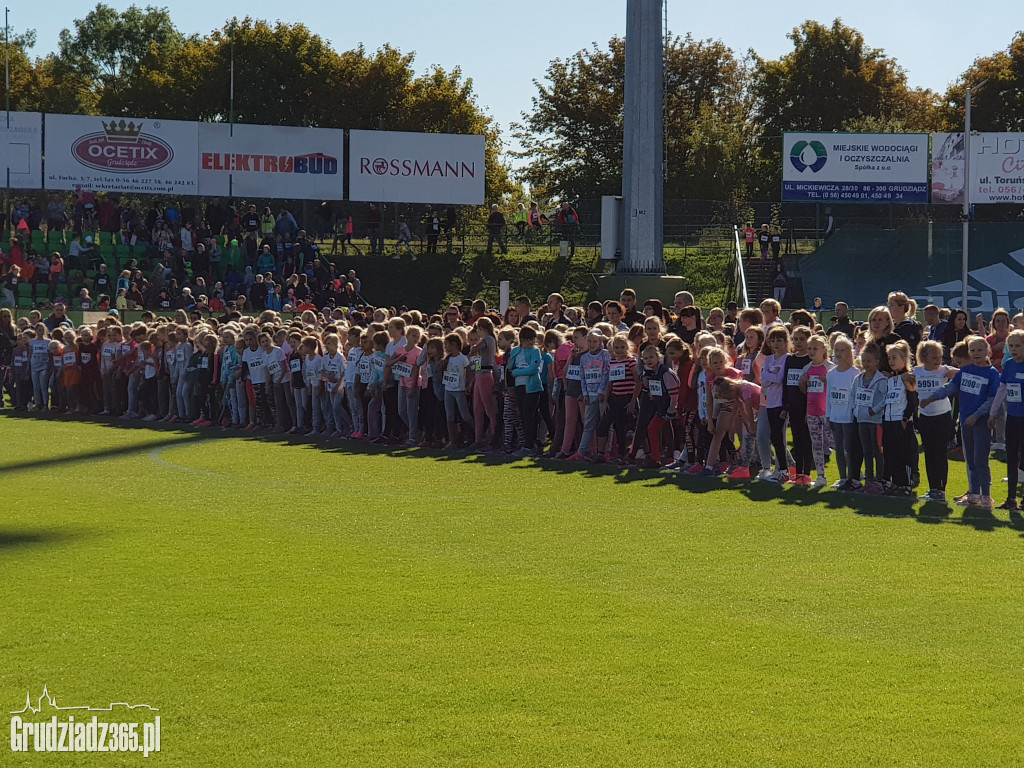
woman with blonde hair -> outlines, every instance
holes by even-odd
[[[924,328],[915,318],[917,307],[917,302],[902,292],[897,291],[889,294],[887,298],[887,307],[892,317],[894,325],[894,333],[902,339],[907,342],[912,354],[924,338]]]
[[[865,346],[871,343],[878,345],[880,352],[880,361],[879,369],[884,373],[891,373],[886,351],[887,347],[902,339],[894,331],[894,319],[889,309],[885,306],[876,306],[869,314],[864,342]]]

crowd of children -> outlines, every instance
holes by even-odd
[[[897,292],[859,327],[840,317],[827,332],[810,312],[799,310],[784,324],[773,301],[735,313],[735,323],[722,324],[723,310],[712,310],[706,326],[696,306],[677,307],[680,321],[652,311],[633,325],[601,321],[575,326],[561,322],[563,314],[527,316],[519,327],[506,326],[496,313],[484,313],[452,329],[445,316],[387,310],[306,312],[289,320],[270,310],[255,318],[233,313],[218,319],[179,314],[122,325],[115,312],[95,324],[75,327],[66,318],[14,317],[0,309],[0,335],[10,346],[0,352],[1,391],[16,410],[186,423],[190,425],[464,451],[503,451],[514,456],[635,465],[648,469],[825,487],[827,463],[834,457],[839,478],[832,487],[861,493],[911,496],[920,480],[919,455],[923,451],[928,490],[921,500],[946,503],[947,450],[959,434],[970,485],[957,504],[992,507],[989,460],[993,433],[1006,449],[1009,489],[1003,509],[1016,509],[1017,467],[1024,452],[1024,329],[1024,317],[997,311],[990,336],[968,334],[962,320],[929,305],[928,329],[915,321],[916,304]],[[604,315],[617,320],[626,308],[607,301]]]

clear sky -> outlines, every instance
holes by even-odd
[[[530,108],[534,79],[542,79],[550,59],[566,57],[595,42],[603,47],[612,36],[625,32],[625,0],[582,0],[571,3],[515,2],[491,3],[451,0],[444,2],[401,0],[332,2],[301,0],[286,3],[250,0],[237,12],[272,21],[301,22],[329,40],[338,51],[362,44],[370,51],[385,43],[416,53],[416,66],[420,71],[435,63],[449,69],[458,65],[472,79],[481,105],[497,120],[507,137],[509,124]],[[809,17],[828,24],[837,16],[862,32],[869,46],[883,49],[908,71],[910,83],[943,92],[976,58],[1008,47],[1019,22],[1018,6],[1006,0],[993,0],[979,5],[915,0],[867,0],[828,3],[787,0],[736,0],[726,4],[669,0],[669,29],[675,34],[720,39],[740,55],[752,48],[763,57],[776,58],[792,48],[786,34]],[[34,54],[40,55],[55,49],[59,30],[94,6],[87,3],[51,0],[42,16],[34,9],[12,8],[11,26],[15,31],[36,27],[39,39]],[[228,4],[195,0],[177,0],[167,4],[177,27],[187,33],[205,33],[222,26],[230,13]],[[108,4],[122,10],[133,3],[109,0]],[[161,0],[144,0],[135,4],[162,5]],[[54,25],[40,26],[43,17]]]

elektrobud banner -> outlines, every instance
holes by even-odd
[[[858,203],[898,202],[903,203],[928,203],[929,135],[920,134],[785,133],[783,139],[783,201],[808,201]]]
[[[194,122],[68,115],[47,115],[45,139],[45,189],[64,190],[79,187],[95,190],[132,193],[197,194],[198,156],[198,124]]]
[[[974,204],[985,203],[1024,203],[1024,133],[974,133],[971,138],[970,178],[970,202]],[[935,133],[932,138],[932,203],[937,204],[964,204],[964,133]]]
[[[485,137],[481,135],[464,135],[352,130],[350,134],[349,155],[350,180],[349,199],[355,201],[390,201],[394,202],[480,205],[484,200]]]
[[[233,136],[229,124],[201,123],[198,134],[200,162],[198,194],[209,196],[267,196],[290,199],[339,200],[343,197],[342,162],[344,143],[344,130],[334,129],[248,125],[234,125]]]
[[[40,186],[42,175],[41,161],[42,153],[42,115],[38,113],[11,112],[9,127],[6,117],[0,115],[0,175],[0,183],[7,183],[7,172],[10,172],[9,183],[12,188],[25,188],[34,189]]]

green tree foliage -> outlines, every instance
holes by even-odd
[[[533,109],[512,130],[524,149],[518,154],[529,161],[522,175],[537,194],[577,199],[621,192],[625,51],[625,39],[614,37],[606,50],[597,47],[581,50],[568,59],[555,59],[548,67],[545,82],[535,81],[538,93],[532,100]],[[744,187],[741,169],[747,164],[746,119],[749,111],[745,69],[728,48],[719,41],[696,41],[690,36],[671,40],[665,51],[665,128],[668,139],[666,197],[731,197],[737,187]]]
[[[782,134],[787,131],[836,131],[847,130],[926,131],[940,128],[943,123],[936,106],[938,99],[931,91],[909,88],[905,70],[881,50],[868,46],[861,33],[836,19],[830,27],[816,21],[806,21],[788,35],[794,49],[776,60],[766,60],[751,52],[754,63],[752,90],[755,100],[755,115],[759,128],[761,179],[768,181],[759,191],[764,195],[776,195],[780,182]]]
[[[972,96],[972,130],[985,131],[1024,131],[1024,32],[1017,32],[1008,47],[989,56],[978,58],[956,83],[949,88],[943,108],[943,113],[952,130],[962,130],[966,88],[987,81],[982,89]]]

